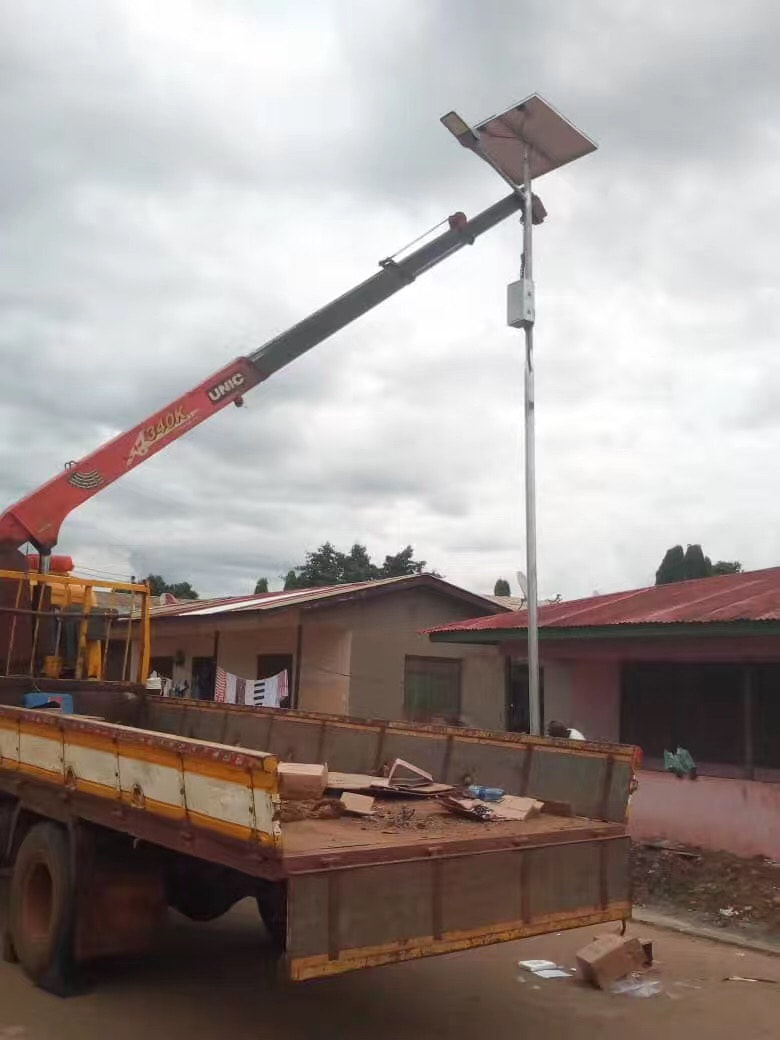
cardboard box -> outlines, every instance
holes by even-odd
[[[309,800],[318,799],[322,797],[326,788],[328,774],[326,765],[289,762],[280,762],[277,769],[280,796],[284,799],[295,800]]]
[[[624,977],[632,972],[642,968],[645,962],[645,953],[639,940],[635,938],[622,937],[614,934],[606,934],[599,937],[578,952],[576,956],[578,971],[582,980],[604,990],[613,982]]]
[[[532,798],[508,795],[504,795],[497,803],[490,803],[496,819],[525,821],[529,817],[537,815],[545,804]]]
[[[362,794],[351,792],[345,792],[341,795],[340,802],[346,812],[357,815],[365,816],[373,814],[374,806],[374,798]]]

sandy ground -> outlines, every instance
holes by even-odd
[[[780,1035],[780,985],[722,981],[728,975],[759,976],[780,979],[780,959],[634,925],[633,933],[653,940],[664,992],[648,999],[615,996],[587,988],[573,979],[545,981],[518,971],[518,959],[545,958],[573,967],[575,951],[592,937],[594,930],[563,933],[293,986],[278,979],[265,935],[252,905],[246,902],[212,925],[195,925],[175,917],[155,953],[140,961],[103,965],[90,993],[63,1001],[34,989],[16,965],[0,964],[0,1040],[223,1040],[332,1040],[396,1040],[400,1037],[434,1040],[441,1037],[540,1038],[671,1040],[705,1037],[709,1040],[760,1040]]]

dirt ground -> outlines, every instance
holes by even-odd
[[[731,854],[677,846],[662,848],[639,844],[633,848],[633,864],[634,904],[682,917],[741,934],[760,936],[780,943],[780,864],[764,858],[742,859]]]
[[[139,1040],[210,1040],[227,1036],[233,1040],[392,1040],[491,1036],[491,1040],[533,1037],[542,1040],[626,1040],[689,1040],[705,1036],[709,1040],[767,1040],[778,1037],[780,984],[722,981],[731,975],[780,979],[780,959],[634,925],[633,934],[653,940],[661,993],[647,999],[613,995],[585,987],[574,978],[546,981],[518,970],[519,959],[544,958],[573,967],[576,950],[599,930],[562,933],[298,985],[279,980],[266,938],[251,904],[245,903],[212,925],[196,925],[174,918],[154,954],[138,961],[104,965],[90,993],[62,1001],[34,989],[17,967],[0,963],[0,1040]]]

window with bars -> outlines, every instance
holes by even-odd
[[[428,657],[408,655],[405,661],[405,717],[412,721],[428,722],[435,721],[457,723],[461,714],[461,659]]]

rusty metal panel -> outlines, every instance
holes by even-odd
[[[156,699],[148,698],[145,703],[144,718],[144,728],[162,733],[178,735],[182,734],[186,716],[187,706],[163,699]]]
[[[184,735],[191,738],[218,743],[223,743],[222,737],[225,724],[225,712],[217,707],[212,709],[196,708],[190,708],[187,713],[186,724]]]
[[[129,726],[139,726],[141,722],[141,712],[142,700],[138,695],[128,691],[120,691],[103,688],[95,688],[91,685],[86,685],[73,692],[74,712],[78,714],[97,716],[113,723]]]
[[[521,884],[522,872],[522,857],[530,853],[509,851],[483,856],[464,856],[443,861],[440,865],[441,900],[442,908],[441,914],[443,931],[448,932],[470,930],[522,918]]]
[[[460,784],[466,781],[500,787],[512,794],[521,794],[526,757],[529,752],[525,747],[492,745],[486,743],[454,738],[448,767],[444,782],[456,784]]]
[[[379,945],[390,942],[399,942],[432,935],[432,874],[430,862],[413,862],[365,867],[347,871],[334,872],[338,887],[335,903],[331,892],[331,953],[350,948]]]
[[[605,783],[607,779],[607,756],[593,756],[538,746],[533,753],[530,768],[527,794],[538,799],[568,801],[576,815],[599,819]]]
[[[324,724],[321,749],[321,761],[328,763],[332,769],[344,772],[371,773],[376,768],[380,743],[380,730],[375,727],[352,727],[330,722]]]
[[[226,709],[226,720],[223,740],[225,744],[244,747],[257,750],[267,750],[272,716],[264,713],[249,711],[239,711]]]
[[[317,874],[293,878],[288,883],[287,939],[286,946],[288,955],[294,957],[307,957],[327,953],[329,945],[328,930],[328,874]]]
[[[634,625],[650,625],[661,631],[665,625],[686,624],[704,625],[714,622],[763,622],[780,620],[780,568],[775,567],[759,571],[691,580],[684,583],[663,584],[635,590],[628,594],[624,591],[540,606],[539,615],[542,639],[546,634],[545,629],[585,629],[614,627],[616,635],[624,636]],[[527,626],[527,611],[516,611],[436,627],[429,631],[487,631],[499,633],[508,630],[525,630]]]
[[[527,874],[529,912],[531,919],[569,910],[581,910],[598,908],[601,904],[600,867],[600,842],[594,841],[529,850]]]
[[[576,815],[623,823],[636,750],[618,745],[573,742],[559,743],[543,738],[515,734],[354,719],[298,711],[228,707],[221,711],[191,701],[167,703],[147,698],[146,727],[164,732],[193,735],[203,739],[272,752],[283,759],[326,762],[331,769],[350,772],[370,772],[400,756],[431,772],[436,779],[459,784],[467,778],[515,793],[570,803]],[[224,717],[224,725],[217,730],[216,716]]]
[[[620,837],[536,848],[425,857],[412,861],[348,868],[337,860],[322,864],[324,873],[300,875],[289,879],[287,968],[294,980],[315,977],[515,939],[529,935],[623,919],[630,915],[630,904],[623,894],[627,885],[628,838]]]
[[[268,739],[269,746],[264,749],[279,757],[281,761],[313,762],[317,761],[321,727],[319,723],[285,718],[283,712],[273,716]]]
[[[608,903],[626,901],[631,901],[631,868],[630,864],[631,850],[631,843],[629,837],[612,840],[605,844],[605,871],[606,899]]]
[[[390,763],[397,758],[402,758],[429,772],[437,779],[443,776],[448,742],[445,734],[439,735],[428,733],[416,734],[396,731],[388,728],[385,733],[380,752],[381,762],[377,764]]]
[[[633,771],[629,762],[615,761],[613,765],[613,769],[607,797],[603,807],[605,819],[618,821],[622,821],[625,817]]]

